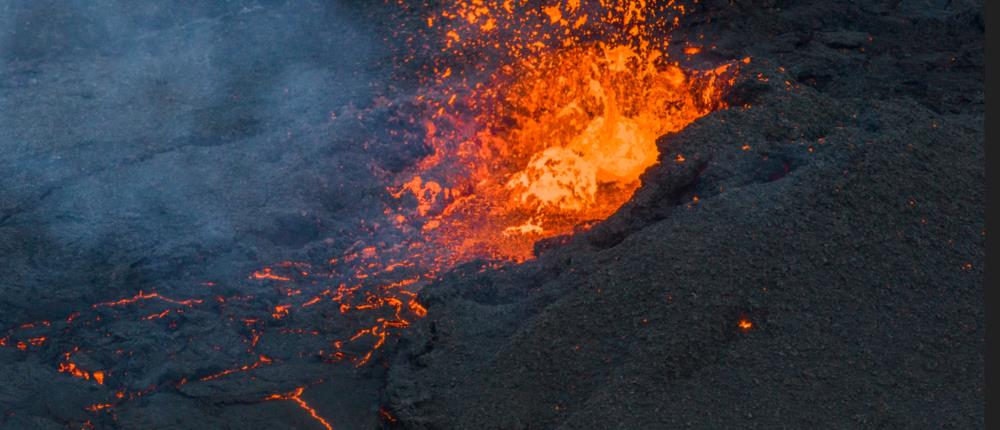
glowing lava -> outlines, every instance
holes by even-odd
[[[275,394],[267,397],[263,400],[287,400],[294,401],[300,408],[304,410],[317,422],[327,430],[333,430],[333,426],[325,419],[319,415],[317,411],[301,398],[305,388],[304,387],[300,387],[289,393],[279,394]]]
[[[420,220],[428,242],[440,250],[436,263],[442,265],[480,258],[521,261],[532,257],[533,244],[540,239],[572,233],[579,226],[607,218],[631,197],[640,184],[640,175],[658,161],[657,137],[679,130],[701,117],[726,105],[721,98],[736,76],[731,63],[703,71],[686,70],[667,59],[668,33],[684,10],[682,5],[632,0],[546,2],[539,10],[531,1],[459,1],[428,20],[429,27],[437,26],[445,38],[445,58],[467,58],[475,54],[494,55],[503,63],[461,68],[443,61],[436,67],[437,77],[424,99],[433,115],[425,122],[427,143],[435,150],[393,194],[397,199],[409,194],[416,202],[415,217]],[[686,48],[686,56],[701,52]]]

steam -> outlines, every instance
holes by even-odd
[[[372,180],[364,162],[343,166],[349,154],[357,154],[365,138],[351,121],[331,119],[331,113],[369,104],[374,95],[371,82],[382,75],[377,66],[383,48],[355,9],[334,1],[258,1],[206,2],[183,7],[156,0],[13,0],[0,4],[0,65],[4,77],[0,94],[0,171],[0,228],[0,237],[31,229],[34,242],[42,241],[38,265],[55,265],[62,255],[92,255],[94,260],[154,270],[154,280],[178,270],[211,272],[216,268],[201,268],[194,254],[224,252],[246,260],[246,268],[275,255],[334,235],[348,205],[339,202],[341,189],[369,189],[357,184]],[[156,259],[175,259],[170,265]]]

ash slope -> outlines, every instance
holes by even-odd
[[[590,232],[565,241],[539,245],[540,258],[523,266],[493,271],[469,264],[422,292],[430,317],[406,334],[390,371],[384,399],[401,428],[593,429],[682,428],[974,428],[983,426],[984,350],[983,266],[985,262],[983,88],[983,21],[980,2],[728,2],[701,2],[677,37],[716,39],[705,59],[754,57],[731,96],[734,108],[707,116],[678,134],[659,139],[663,162],[645,174],[643,187],[625,208]],[[755,326],[744,334],[736,326],[743,317]]]

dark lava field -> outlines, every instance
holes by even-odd
[[[420,69],[434,50],[422,45],[423,14],[449,2],[330,0],[232,0],[207,2],[144,0],[0,0],[0,429],[471,429],[984,428],[985,402],[985,18],[978,0],[687,0],[686,14],[670,35],[672,46],[705,46],[687,61],[694,67],[747,58],[723,100],[729,105],[656,140],[660,162],[646,170],[636,193],[614,215],[576,234],[539,241],[533,258],[521,263],[473,259],[421,278],[412,299],[373,299],[363,281],[348,306],[342,288],[377,266],[389,277],[392,245],[409,239],[384,223],[394,184],[429,154],[421,125],[401,120],[421,90]],[[386,325],[394,308],[407,324]],[[365,302],[389,314],[365,314]]]

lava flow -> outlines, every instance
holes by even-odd
[[[289,393],[271,395],[265,398],[264,401],[281,400],[290,400],[295,402],[298,406],[309,414],[311,418],[320,424],[327,430],[333,430],[333,426],[328,421],[318,414],[318,412],[301,398],[304,391],[304,387],[300,387]]]
[[[400,212],[418,221],[427,242],[439,250],[434,263],[443,266],[476,258],[521,261],[531,258],[533,245],[539,239],[568,234],[609,216],[632,196],[644,171],[658,161],[657,137],[679,130],[699,118],[726,105],[721,97],[736,77],[732,62],[704,71],[686,70],[667,57],[669,33],[685,8],[671,1],[658,6],[643,0],[560,1],[546,2],[473,0],[458,2],[426,20],[426,25],[445,40],[442,59],[432,66],[435,78],[421,99],[431,113],[425,121],[426,143],[434,150],[398,188],[392,189],[394,197],[415,199],[416,210]],[[470,66],[462,62],[485,57],[502,59]]]

